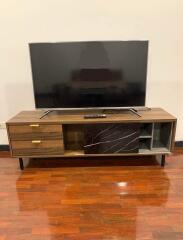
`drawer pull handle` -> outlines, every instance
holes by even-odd
[[[41,125],[37,124],[31,124],[28,126],[33,127],[39,127]]]
[[[41,140],[32,140],[32,143],[35,144],[40,144],[41,142]]]

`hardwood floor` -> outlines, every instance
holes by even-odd
[[[44,161],[35,159],[27,162],[27,166],[24,171],[19,171],[18,160],[10,158],[5,154],[0,159],[0,240],[70,240],[99,240],[148,240],[152,239],[157,240],[179,240],[183,238],[183,151],[180,151],[175,154],[167,158],[166,164],[165,168],[161,168],[156,160],[151,157],[116,158],[84,159],[48,160]]]

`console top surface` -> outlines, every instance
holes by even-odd
[[[55,123],[72,124],[97,123],[101,122],[105,123],[130,122],[145,122],[152,121],[150,122],[165,121],[176,121],[175,117],[164,110],[160,108],[153,108],[146,110],[138,110],[138,113],[142,116],[140,117],[127,110],[91,110],[69,110],[53,111],[48,114],[44,118],[40,119],[40,117],[44,114],[45,110],[22,111],[8,121],[7,124],[38,123],[48,124]],[[84,116],[86,114],[100,114],[103,113],[107,114],[106,118],[101,118],[85,119]]]

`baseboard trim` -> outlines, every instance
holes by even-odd
[[[9,151],[10,149],[8,144],[4,145],[0,145],[0,151]],[[183,141],[176,141],[175,143],[175,147],[183,147]]]
[[[175,143],[175,147],[183,147],[183,141],[176,141]]]
[[[10,150],[9,145],[0,145],[0,151],[9,151]]]

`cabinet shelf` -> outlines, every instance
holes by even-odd
[[[67,150],[64,152],[64,156],[76,156],[79,155],[77,156],[85,155],[84,152],[84,150]]]
[[[149,136],[147,137],[152,137],[153,125],[152,123],[142,123],[140,127],[140,137],[144,137]]]
[[[150,138],[151,140],[152,136],[150,135],[140,135],[139,138],[141,139],[146,138]]]
[[[139,154],[153,154],[151,155],[155,154],[153,155],[158,154],[169,154],[170,152],[170,150],[166,148],[155,148],[151,149],[139,149]]]

